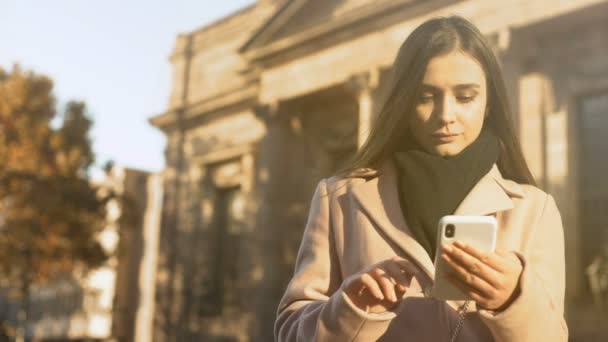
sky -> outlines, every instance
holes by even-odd
[[[150,117],[163,113],[167,108],[171,84],[171,65],[168,59],[178,34],[193,31],[255,2],[250,0],[53,0],[0,0],[0,67],[10,71],[14,63],[20,64],[22,68],[46,75],[54,81],[54,92],[60,109],[69,100],[86,101],[89,117],[95,120],[91,136],[97,157],[96,166],[97,171],[109,159],[122,166],[154,172],[164,169],[165,136],[147,121]]]

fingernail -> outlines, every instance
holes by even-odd
[[[466,246],[466,244],[465,243],[460,241],[456,241],[456,244],[460,247],[465,248]]]
[[[452,252],[452,248],[451,246],[447,244],[443,244],[442,247],[446,252]]]

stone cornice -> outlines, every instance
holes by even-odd
[[[204,155],[197,156],[193,156],[192,159],[193,164],[201,165],[212,164],[226,161],[232,159],[241,157],[246,154],[253,152],[255,149],[255,144],[251,143],[247,144],[229,147],[219,150],[207,153]]]
[[[425,3],[420,0],[405,0],[389,1],[383,0],[372,6],[365,6],[360,9],[345,13],[342,17],[308,29],[294,35],[289,36],[267,45],[262,45],[256,48],[256,42],[252,41],[245,45],[240,50],[248,60],[253,61],[261,60],[284,51],[309,42],[327,34],[364,20],[367,20],[374,16],[378,16],[386,12],[408,5],[412,6]],[[261,34],[259,39],[265,38]]]
[[[256,30],[266,19],[269,16],[275,11],[277,4],[269,3],[265,4],[252,4],[242,8],[215,21],[191,32],[179,34],[173,51],[169,57],[170,62],[183,56],[183,45],[180,40],[181,37],[188,36],[192,36],[194,44],[193,49],[197,51],[203,48],[208,49],[210,44],[215,44],[233,39],[235,34]]]
[[[266,19],[271,13],[272,8],[265,8],[263,9],[256,9],[257,12],[247,13],[247,17],[239,18],[233,18],[234,22],[227,23],[222,27],[216,28],[208,32],[206,31],[193,33],[194,37],[194,47],[195,51],[206,50],[215,45],[235,40],[236,36],[239,41],[237,47],[250,37],[251,33],[257,29]]]
[[[175,125],[178,117],[178,112],[182,110],[184,121],[189,121],[221,110],[228,107],[249,101],[256,103],[259,91],[257,83],[251,83],[224,92],[218,95],[195,103],[189,104],[185,107],[172,108],[164,113],[150,118],[149,121],[152,125],[162,130],[166,130]]]
[[[152,125],[160,129],[162,129],[172,124],[176,119],[176,113],[177,111],[178,110],[174,109],[152,117],[148,119],[148,122]]]
[[[215,30],[222,30],[226,27],[231,27],[229,26],[225,26],[226,24],[230,25],[231,21],[234,22],[239,22],[241,18],[240,17],[246,16],[250,14],[258,8],[258,4],[251,4],[239,9],[234,12],[220,18],[192,32],[192,34],[203,34],[212,33],[217,34],[221,32],[212,32]]]
[[[251,84],[249,85],[244,85],[237,89],[233,89],[222,94],[190,105],[185,112],[185,119],[187,120],[199,116],[215,112],[227,107],[247,101],[256,100],[258,95],[259,90],[257,84]]]
[[[238,51],[242,53],[254,48],[261,42],[268,39],[290,19],[292,15],[296,14],[298,10],[310,0],[288,0],[278,9],[276,13],[253,34],[249,40],[248,39]]]

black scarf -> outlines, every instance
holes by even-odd
[[[438,221],[442,216],[452,214],[465,197],[479,180],[489,172],[498,159],[499,151],[498,138],[487,129],[483,129],[480,135],[476,140],[457,155],[448,157],[430,154],[417,145],[404,151],[394,153],[394,159],[397,170],[397,176],[400,202],[403,213],[409,227],[417,240],[425,249],[434,261],[435,256],[437,228]]]

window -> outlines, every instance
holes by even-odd
[[[219,302],[222,307],[233,306],[238,306],[239,302],[238,279],[238,268],[240,244],[240,225],[238,221],[238,215],[235,210],[240,190],[238,187],[217,190],[216,205],[216,225],[218,241],[218,245],[216,251],[216,264],[218,268],[215,277],[217,281]]]
[[[242,236],[243,218],[243,199],[241,187],[242,172],[242,164],[240,158],[236,158],[216,163],[207,165],[207,175],[203,183],[202,195],[207,203],[207,213],[204,217],[202,236],[205,247],[201,250],[206,272],[204,278],[199,313],[204,316],[218,316],[223,314],[226,308],[239,308],[240,302],[239,266],[243,263],[240,253]]]

